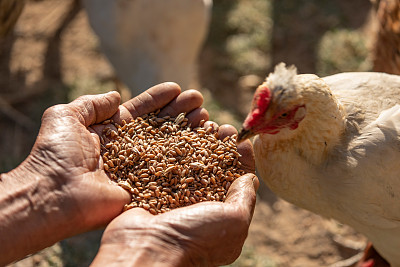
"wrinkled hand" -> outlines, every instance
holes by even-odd
[[[239,144],[238,151],[242,155],[241,162],[248,173],[235,181],[230,188],[225,202],[204,202],[177,209],[155,216],[140,208],[131,209],[120,215],[109,224],[104,233],[100,250],[92,264],[101,266],[112,263],[117,266],[214,266],[228,264],[232,262],[239,256],[246,237],[255,206],[256,192],[259,186],[258,179],[254,174],[254,158],[251,143],[247,141]],[[222,139],[237,132],[232,126],[224,125],[219,128],[219,137]]]
[[[125,204],[130,202],[130,195],[123,189],[110,183],[109,179],[103,169],[100,154],[100,144],[97,132],[103,125],[98,126],[94,125],[112,117],[117,122],[121,122],[122,119],[129,120],[140,115],[161,109],[163,113],[178,112],[188,112],[188,116],[198,119],[208,119],[208,114],[206,110],[199,108],[202,103],[203,99],[199,92],[192,90],[181,93],[178,85],[171,83],[164,83],[156,86],[120,106],[120,95],[116,92],[111,92],[107,94],[81,97],[69,104],[52,106],[44,113],[39,134],[30,155],[19,170],[34,172],[34,176],[51,177],[48,188],[53,192],[51,198],[58,202],[58,208],[63,214],[63,219],[47,218],[49,223],[63,221],[66,226],[76,233],[86,231],[107,223],[121,212]]]

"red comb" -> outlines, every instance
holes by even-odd
[[[361,263],[359,267],[374,267],[375,263],[373,259],[370,259],[366,261],[362,263]]]
[[[256,124],[263,116],[267,109],[271,98],[271,93],[269,89],[263,83],[257,90],[254,97],[253,102],[253,106],[251,111],[246,119],[244,123],[244,127],[246,128],[250,128]]]

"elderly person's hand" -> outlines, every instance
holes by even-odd
[[[256,191],[259,185],[257,177],[253,174],[255,169],[253,152],[251,143],[247,141],[238,145],[238,151],[242,156],[240,160],[248,174],[242,176],[235,181],[230,188],[225,202],[204,202],[181,208],[157,215],[153,215],[141,208],[135,208],[123,213],[111,222],[104,232],[100,249],[94,261],[93,266],[208,266],[217,266],[231,263],[239,256],[246,237],[254,209],[256,197]],[[237,132],[232,126],[224,125],[219,128],[219,137],[222,139]],[[176,115],[177,111],[171,115]]]
[[[102,167],[99,138],[96,131],[105,126],[93,126],[111,117],[118,122],[160,109],[165,113],[188,112],[187,116],[194,121],[208,120],[208,112],[200,108],[203,98],[199,92],[192,90],[181,93],[179,86],[173,83],[165,83],[156,86],[120,106],[120,95],[115,92],[93,96],[83,96],[69,104],[53,106],[44,113],[39,134],[30,155],[17,168],[6,174],[0,175],[0,242],[2,249],[0,266],[48,246],[64,238],[107,224],[122,211],[124,205],[130,202],[130,195],[123,189],[110,183],[108,178]]]

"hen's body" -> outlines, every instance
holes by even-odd
[[[400,266],[400,106],[395,105],[400,103],[400,77],[381,73],[344,73],[320,79],[314,75],[297,75],[295,78],[301,97],[306,105],[306,115],[295,130],[285,129],[276,134],[259,134],[254,141],[257,168],[261,176],[270,188],[281,197],[297,205],[324,216],[336,219],[353,227],[371,240],[378,252],[394,266]]]

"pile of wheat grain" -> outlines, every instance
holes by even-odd
[[[154,214],[162,213],[178,207],[185,206],[204,201],[224,201],[228,190],[232,182],[245,172],[240,168],[241,164],[239,160],[240,155],[237,151],[236,140],[236,135],[226,137],[222,140],[218,140],[218,133],[210,127],[205,129],[202,121],[199,127],[192,129],[188,124],[188,120],[183,113],[175,118],[167,116],[161,118],[157,117],[158,112],[147,114],[137,118],[128,123],[123,121],[121,126],[109,120],[102,123],[113,125],[103,130],[103,134],[100,138],[101,144],[101,154],[104,164],[104,170],[122,187],[130,192],[132,196],[132,202],[124,208],[142,207]]]

